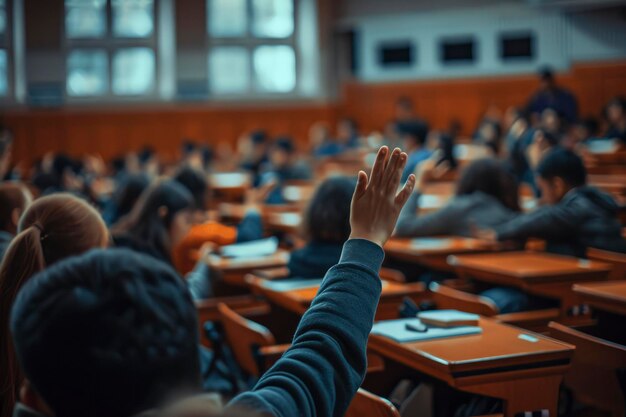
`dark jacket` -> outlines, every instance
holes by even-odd
[[[499,240],[524,240],[528,238],[536,238],[546,240],[548,252],[581,257],[585,257],[587,248],[591,247],[616,252],[626,253],[626,241],[621,235],[621,225],[617,218],[618,206],[611,196],[593,187],[585,186],[573,189],[567,193],[557,205],[542,207],[531,213],[524,215],[495,228]]]
[[[320,278],[324,277],[330,268],[338,263],[341,256],[343,244],[333,243],[310,242],[304,247],[291,253],[288,264],[288,268],[290,272],[290,276],[296,278]]]
[[[481,192],[475,192],[471,194],[453,197],[442,209],[423,215],[417,215],[420,194],[413,194],[401,212],[394,235],[401,237],[412,237],[450,235],[472,237],[472,225],[482,228],[491,228],[509,221],[516,217],[516,213],[502,205],[498,200],[491,196]]]

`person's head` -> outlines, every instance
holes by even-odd
[[[356,183],[355,180],[347,177],[334,177],[326,180],[318,187],[308,207],[307,207],[303,221],[303,231],[305,238],[309,241],[341,244],[347,240],[351,232],[350,223],[350,209],[352,197]]]
[[[513,211],[520,211],[518,191],[518,184],[513,174],[505,167],[504,163],[496,159],[490,158],[477,160],[468,165],[463,171],[457,183],[456,192],[456,196],[469,195],[477,192],[481,192],[495,198],[504,206]]]
[[[331,131],[327,123],[323,122],[316,122],[310,127],[309,132],[309,142],[310,146],[314,149],[327,142],[332,140],[331,135]]]
[[[19,220],[22,214],[32,202],[33,197],[31,193],[26,187],[19,183],[0,183],[0,230],[15,235],[17,232]]]
[[[407,96],[401,96],[396,100],[395,105],[395,116],[396,120],[401,121],[405,121],[415,117],[414,112],[414,104],[411,98]]]
[[[337,135],[339,142],[345,143],[357,136],[358,136],[358,126],[355,120],[348,118],[343,118],[338,122],[337,131]]]
[[[99,213],[86,202],[72,195],[60,193],[44,197],[37,200],[25,211],[20,220],[17,235],[8,247],[0,269],[0,350],[0,390],[10,393],[18,388],[22,378],[20,370],[16,362],[8,328],[9,311],[20,288],[36,273],[66,258],[80,254],[94,248],[107,247],[109,240],[109,233]]]
[[[548,67],[543,67],[539,72],[540,85],[540,89],[545,91],[553,89],[556,85],[554,74],[552,69]]]
[[[120,218],[130,213],[142,194],[148,187],[150,183],[150,179],[144,174],[131,174],[126,176],[113,197],[117,211],[117,218]]]
[[[29,384],[36,393],[28,392],[23,394],[40,397],[58,416],[128,417],[157,407],[199,390],[198,337],[196,311],[186,286],[173,269],[163,262],[123,249],[98,250],[60,262],[37,275],[26,284],[15,301],[11,314],[11,326],[16,352]]]
[[[544,202],[551,205],[556,204],[572,189],[585,185],[587,174],[586,169],[581,158],[572,151],[557,147],[546,154],[536,168],[537,176],[537,184],[541,192],[542,198]]]
[[[539,148],[542,152],[555,147],[559,145],[560,137],[556,134],[549,130],[541,128],[536,130],[533,137],[533,142],[536,143]]]
[[[209,183],[207,178],[203,172],[190,166],[182,166],[174,175],[172,179],[185,187],[193,196],[196,210],[204,211],[208,208],[209,192]]]
[[[560,132],[562,128],[563,123],[562,122],[562,118],[556,110],[552,108],[546,108],[541,114],[540,124],[543,129],[556,133]]]
[[[616,124],[622,122],[626,117],[626,98],[620,97],[615,97],[607,104],[606,111],[607,120],[612,124]]]
[[[427,125],[420,121],[409,121],[398,123],[397,127],[399,135],[402,141],[402,147],[407,152],[422,148],[424,146],[429,130]]]
[[[292,162],[293,157],[295,153],[295,147],[291,138],[289,137],[279,137],[273,142],[269,152],[269,157],[271,164],[275,167],[280,168],[284,167],[288,165]]]
[[[116,232],[126,233],[150,246],[154,247],[165,259],[171,259],[171,252],[187,234],[192,226],[195,203],[193,196],[184,186],[174,180],[166,180],[154,184],[143,193],[129,217],[128,221],[121,226],[116,228]]]

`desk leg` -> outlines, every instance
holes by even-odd
[[[535,377],[480,384],[473,384],[470,386],[458,386],[459,389],[478,394],[503,399],[504,417],[514,417],[519,413],[530,411],[548,410],[550,417],[557,417],[558,407],[559,390],[562,379],[562,375],[548,375],[541,377]]]

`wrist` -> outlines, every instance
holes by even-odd
[[[382,239],[381,237],[366,233],[352,232],[349,237],[349,240],[357,239],[366,240],[371,242],[381,247],[381,249],[384,245],[386,241],[386,239]]]

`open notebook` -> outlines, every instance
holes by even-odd
[[[407,324],[420,325],[420,320],[416,318],[382,321],[374,324],[371,334],[383,336],[400,343],[423,341],[445,338],[479,334],[483,332],[479,326],[464,326],[447,328],[428,326],[426,332],[418,332],[407,329]]]
[[[278,249],[279,240],[275,237],[270,237],[270,238],[224,246],[220,250],[222,256],[232,258],[248,258],[268,256],[274,254]]]

